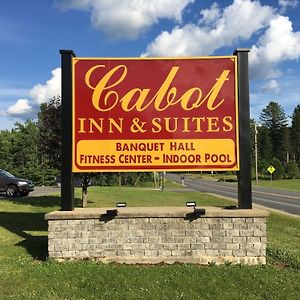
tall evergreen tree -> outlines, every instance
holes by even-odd
[[[250,139],[251,155],[251,163],[254,167],[255,161],[255,123],[256,123],[254,119],[250,119]]]
[[[280,129],[282,137],[281,142],[281,147],[279,147],[279,157],[283,157],[282,162],[286,162],[287,163],[290,159],[290,155],[292,152],[290,132],[290,128],[286,127]]]
[[[283,107],[276,102],[271,101],[262,112],[260,116],[260,121],[262,125],[268,128],[272,147],[272,155],[277,158],[281,161],[285,161],[285,156],[287,149],[287,133],[285,129],[287,126],[287,118],[284,111]]]
[[[264,126],[260,126],[258,130],[258,156],[260,160],[264,160],[268,162],[272,159],[272,147],[268,128]]]
[[[291,143],[293,150],[294,155],[297,162],[300,162],[300,104],[298,104],[294,110],[292,117],[291,134]]]

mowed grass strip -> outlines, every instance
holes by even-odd
[[[258,184],[257,185],[256,180],[252,180],[252,185],[254,188],[257,187],[264,187],[278,189],[294,191],[300,191],[300,178],[296,178],[294,179],[283,179],[279,180],[261,179],[258,180]],[[189,174],[196,178],[207,180],[233,181],[237,182],[237,176],[235,175],[217,174],[213,175],[205,174]]]
[[[195,201],[198,206],[221,206],[234,204],[233,201],[221,199],[207,194],[201,193],[183,188],[166,188],[162,191],[157,189],[149,188],[116,187],[102,187],[100,190],[99,187],[90,187],[88,190],[88,207],[115,207],[117,202],[126,202],[128,207],[167,206],[185,206],[186,201]],[[79,200],[81,196],[81,191],[79,188],[75,190],[75,196],[77,199],[77,205],[79,205]]]
[[[300,273],[297,261],[300,255],[299,251],[300,237],[300,220],[272,213],[268,220],[268,247],[270,254],[267,266],[235,266],[231,265],[215,266],[203,266],[179,264],[171,265],[139,266],[132,266],[113,264],[106,265],[90,261],[60,263],[47,260],[47,224],[44,218],[44,213],[58,209],[60,201],[59,194],[51,196],[8,199],[0,199],[0,299],[185,299],[300,299]],[[124,201],[130,206],[172,206],[185,205],[185,201],[196,201],[198,205],[229,205],[234,202],[199,193],[174,189],[162,191],[150,189],[115,187],[91,187],[88,194],[90,207],[100,207],[115,206],[115,202]],[[76,190],[76,196],[80,198],[80,190]]]
[[[255,186],[261,187],[265,187],[279,189],[294,191],[300,191],[300,179],[282,179],[280,180],[259,180],[257,186],[255,180],[254,182],[253,180],[252,183],[253,187],[257,187]]]
[[[9,266],[9,272],[1,266],[1,281],[0,285],[1,299],[151,299],[277,299],[299,299],[299,274],[286,269],[277,269],[270,265],[253,267],[245,266],[207,266],[185,265],[133,266],[111,264],[107,265],[93,262],[66,262],[62,263],[50,262],[37,263],[20,259]]]

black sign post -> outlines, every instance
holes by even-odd
[[[72,175],[72,57],[76,57],[72,50],[60,50],[61,57],[62,77],[62,101],[61,105],[62,109],[62,156],[61,179],[61,211],[70,211],[74,210],[74,191]]]
[[[236,49],[234,53],[237,57],[238,77],[238,105],[239,127],[239,146],[240,166],[240,170],[238,173],[238,204],[239,208],[248,209],[252,209],[252,201],[251,178],[251,163],[250,128],[250,118],[249,95],[248,53],[251,50],[247,49]]]

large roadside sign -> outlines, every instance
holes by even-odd
[[[103,58],[73,58],[73,151],[72,168],[73,172],[167,171],[208,170],[239,170],[237,87],[237,56],[227,56],[225,57],[204,57],[177,59],[159,58],[155,59],[143,58],[135,59]]]

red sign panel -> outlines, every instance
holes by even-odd
[[[237,77],[236,56],[229,57],[215,57],[180,59],[113,59],[73,58],[73,172],[136,171],[189,170],[239,170],[237,115]]]

